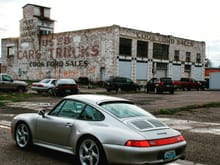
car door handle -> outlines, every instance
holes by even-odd
[[[65,127],[72,127],[72,124],[71,123],[67,123],[66,122]]]

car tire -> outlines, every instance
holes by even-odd
[[[15,134],[15,138],[16,144],[19,148],[24,149],[25,149],[29,148],[32,144],[32,139],[31,132],[28,126],[26,125],[28,124],[23,123],[19,123],[16,127]]]
[[[25,91],[24,87],[17,87],[18,94],[19,93],[24,93]]]
[[[155,87],[154,89],[154,93],[157,94],[158,94],[158,88]]]
[[[118,88],[118,92],[122,92],[122,89],[120,88]]]
[[[116,90],[116,93],[121,93],[122,91],[122,90],[119,86]]]
[[[140,87],[136,87],[135,92],[140,92],[141,88],[140,90]]]
[[[106,89],[107,92],[111,92],[111,90],[110,89]]]
[[[146,87],[144,87],[144,92],[147,93],[148,93],[148,91]]]
[[[79,141],[77,149],[77,159],[80,165],[81,164],[86,164],[101,165],[106,164],[106,160],[105,156],[104,151],[99,141],[95,138],[90,136],[86,136]]]
[[[48,89],[48,94],[51,96],[55,95],[54,94],[53,89],[49,88],[51,89]]]

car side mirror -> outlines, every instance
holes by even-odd
[[[44,118],[45,116],[46,110],[41,110],[37,113]]]

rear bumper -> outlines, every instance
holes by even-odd
[[[44,92],[48,91],[48,88],[44,88],[36,87],[32,87],[30,88],[34,91]]]
[[[186,143],[185,141],[183,142],[177,143],[169,145],[155,147],[143,148],[129,147],[113,145],[104,145],[104,147],[106,154],[107,159],[109,163],[126,164],[142,165],[153,164],[162,164],[176,160],[184,157],[185,155],[185,151]],[[176,157],[172,159],[164,159],[164,154],[166,151],[170,151],[174,149],[176,153]]]

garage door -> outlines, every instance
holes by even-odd
[[[124,77],[131,78],[131,73],[132,69],[131,66],[132,66],[131,63],[132,65],[131,61],[125,61],[119,60],[119,76]]]
[[[202,81],[203,79],[203,68],[201,67],[195,67],[194,72],[194,79],[196,79],[198,81]]]
[[[139,80],[147,80],[148,67],[148,63],[144,62],[137,62],[136,67],[136,79]]]
[[[167,77],[168,64],[166,63],[157,63],[156,66],[156,72],[155,77],[159,78],[163,77]]]
[[[181,65],[173,65],[172,72],[172,79],[175,80],[180,80],[181,76],[181,72],[182,74],[181,69]]]
[[[212,89],[218,89],[219,91],[220,87],[220,72],[212,72],[214,73],[210,73],[209,88]]]

